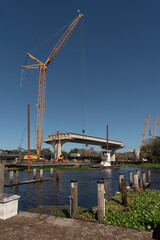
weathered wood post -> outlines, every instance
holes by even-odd
[[[108,200],[108,191],[107,178],[102,178],[102,180],[104,183],[104,198],[107,202]]]
[[[53,168],[50,168],[50,177],[53,178]]]
[[[136,192],[139,192],[139,187],[138,174],[134,174],[134,188]]]
[[[119,192],[122,192],[122,179],[124,178],[123,174],[119,174]]]
[[[1,195],[4,191],[4,168],[5,168],[4,164],[0,164],[0,193]]]
[[[122,179],[122,205],[126,207],[127,207],[127,192],[126,179]]]
[[[15,184],[18,185],[19,181],[19,171],[16,171]]]
[[[36,168],[34,168],[33,171],[33,179],[36,179]]]
[[[5,173],[7,176],[8,172],[8,167],[5,167]]]
[[[146,176],[145,172],[142,172],[142,186],[144,190],[146,186]]]
[[[77,180],[71,180],[71,189],[70,204],[70,216],[72,217],[76,217],[78,213],[78,184]]]
[[[40,169],[40,181],[42,181],[43,177],[43,169]]]
[[[149,184],[148,188],[151,188],[151,174],[150,170],[147,170],[147,174],[148,184]]]
[[[10,175],[9,180],[10,183],[13,183],[13,179],[14,171],[10,171]]]
[[[133,186],[133,174],[130,170],[129,172],[129,184],[132,189]]]
[[[97,192],[98,208],[98,222],[102,223],[104,219],[105,213],[105,207],[104,192],[104,183],[102,182],[97,182]]]
[[[56,174],[56,181],[59,181],[59,171],[57,169]]]
[[[138,170],[136,170],[138,177],[138,182],[139,186],[141,186],[140,179],[140,171]]]

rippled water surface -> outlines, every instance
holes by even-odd
[[[17,189],[16,187],[5,188],[5,193],[14,193],[20,195],[19,204],[19,210],[25,210],[29,208],[37,207],[40,205],[69,205],[70,185],[70,180],[78,180],[78,205],[86,208],[90,209],[97,204],[97,181],[101,180],[104,176],[108,178],[108,191],[109,199],[118,189],[119,173],[123,173],[128,182],[128,172],[131,171],[136,174],[136,169],[147,173],[147,169],[141,168],[120,168],[118,169],[108,169],[102,170],[98,169],[88,170],[84,170],[64,171],[60,171],[59,177],[59,181],[54,180],[34,183],[22,185],[19,185]],[[151,169],[151,174],[152,188],[160,190],[160,169]],[[33,178],[33,173],[27,172],[19,172],[19,181],[23,181],[28,180]],[[44,172],[44,178],[49,177],[51,173],[47,172]],[[39,171],[36,176],[39,177]],[[8,182],[8,180],[5,181]]]

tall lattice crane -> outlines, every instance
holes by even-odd
[[[153,131],[152,137],[153,139],[156,135],[157,123],[157,116],[155,116],[154,126]]]
[[[83,14],[79,14],[78,16],[71,24],[67,29],[58,42],[52,51],[50,55],[45,63],[43,63],[36,58],[31,55],[32,54],[27,53],[29,57],[30,57],[38,63],[33,65],[28,65],[21,67],[24,68],[28,69],[35,68],[40,68],[39,85],[38,96],[37,115],[37,119],[36,138],[37,158],[40,158],[41,149],[43,140],[44,122],[45,105],[46,85],[46,70],[48,66],[51,62],[57,55],[61,50],[62,48],[66,43],[72,34],[76,27],[79,21],[83,16]]]
[[[149,130],[150,116],[146,116],[148,117],[146,118],[143,131],[141,144],[140,147],[142,147],[145,143],[148,131]]]

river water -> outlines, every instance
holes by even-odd
[[[30,208],[37,207],[41,205],[69,205],[70,185],[71,180],[78,180],[78,205],[90,209],[97,205],[97,181],[102,180],[103,176],[108,178],[108,191],[109,199],[119,188],[119,175],[121,172],[128,181],[128,172],[131,171],[136,174],[136,170],[140,170],[140,172],[147,172],[147,169],[143,168],[122,168],[122,167],[118,169],[106,169],[102,170],[98,169],[86,170],[82,170],[64,171],[60,171],[59,177],[59,181],[54,180],[21,185],[17,187],[5,187],[5,193],[12,193],[20,195],[19,204],[19,210],[26,210]],[[151,175],[152,189],[156,189],[160,190],[160,169],[151,169]],[[19,174],[19,181],[23,181],[33,179],[33,173],[21,171]],[[44,179],[50,176],[50,172],[44,172]],[[37,177],[39,177],[39,173],[37,173]],[[4,181],[8,182],[9,180]]]

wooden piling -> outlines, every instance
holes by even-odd
[[[4,164],[0,164],[0,193],[1,195],[4,191],[4,172],[5,168]]]
[[[119,174],[119,192],[122,192],[122,179],[124,178],[123,174]]]
[[[149,183],[148,188],[151,188],[151,174],[150,170],[147,170],[147,175],[148,185]]]
[[[8,167],[5,167],[5,173],[7,176],[8,172]]]
[[[122,205],[126,207],[127,207],[127,192],[126,179],[122,179]]]
[[[19,181],[19,171],[16,171],[15,184],[18,185]]]
[[[43,177],[43,169],[40,169],[40,181],[42,181]]]
[[[78,213],[78,184],[77,180],[71,180],[71,190],[70,205],[70,216],[72,217],[76,217]]]
[[[10,171],[9,182],[12,183],[13,183],[13,179],[14,171]]]
[[[97,182],[97,192],[98,208],[98,222],[101,223],[103,222],[105,214],[105,208],[104,193],[104,183],[102,182]]]
[[[138,177],[138,182],[139,186],[141,186],[140,179],[140,171],[138,170],[136,170]]]
[[[59,171],[57,169],[56,174],[56,181],[59,181]]]
[[[139,187],[138,174],[134,174],[134,188],[136,192],[139,192]]]
[[[50,168],[50,177],[53,178],[53,168]]]
[[[36,168],[34,168],[33,171],[33,179],[36,179]]]
[[[142,172],[142,186],[144,190],[146,186],[146,173],[144,172]]]
[[[107,202],[108,200],[108,189],[107,178],[102,178],[102,180],[104,183],[104,198]]]
[[[129,184],[132,189],[133,186],[133,174],[130,170],[129,172]]]

